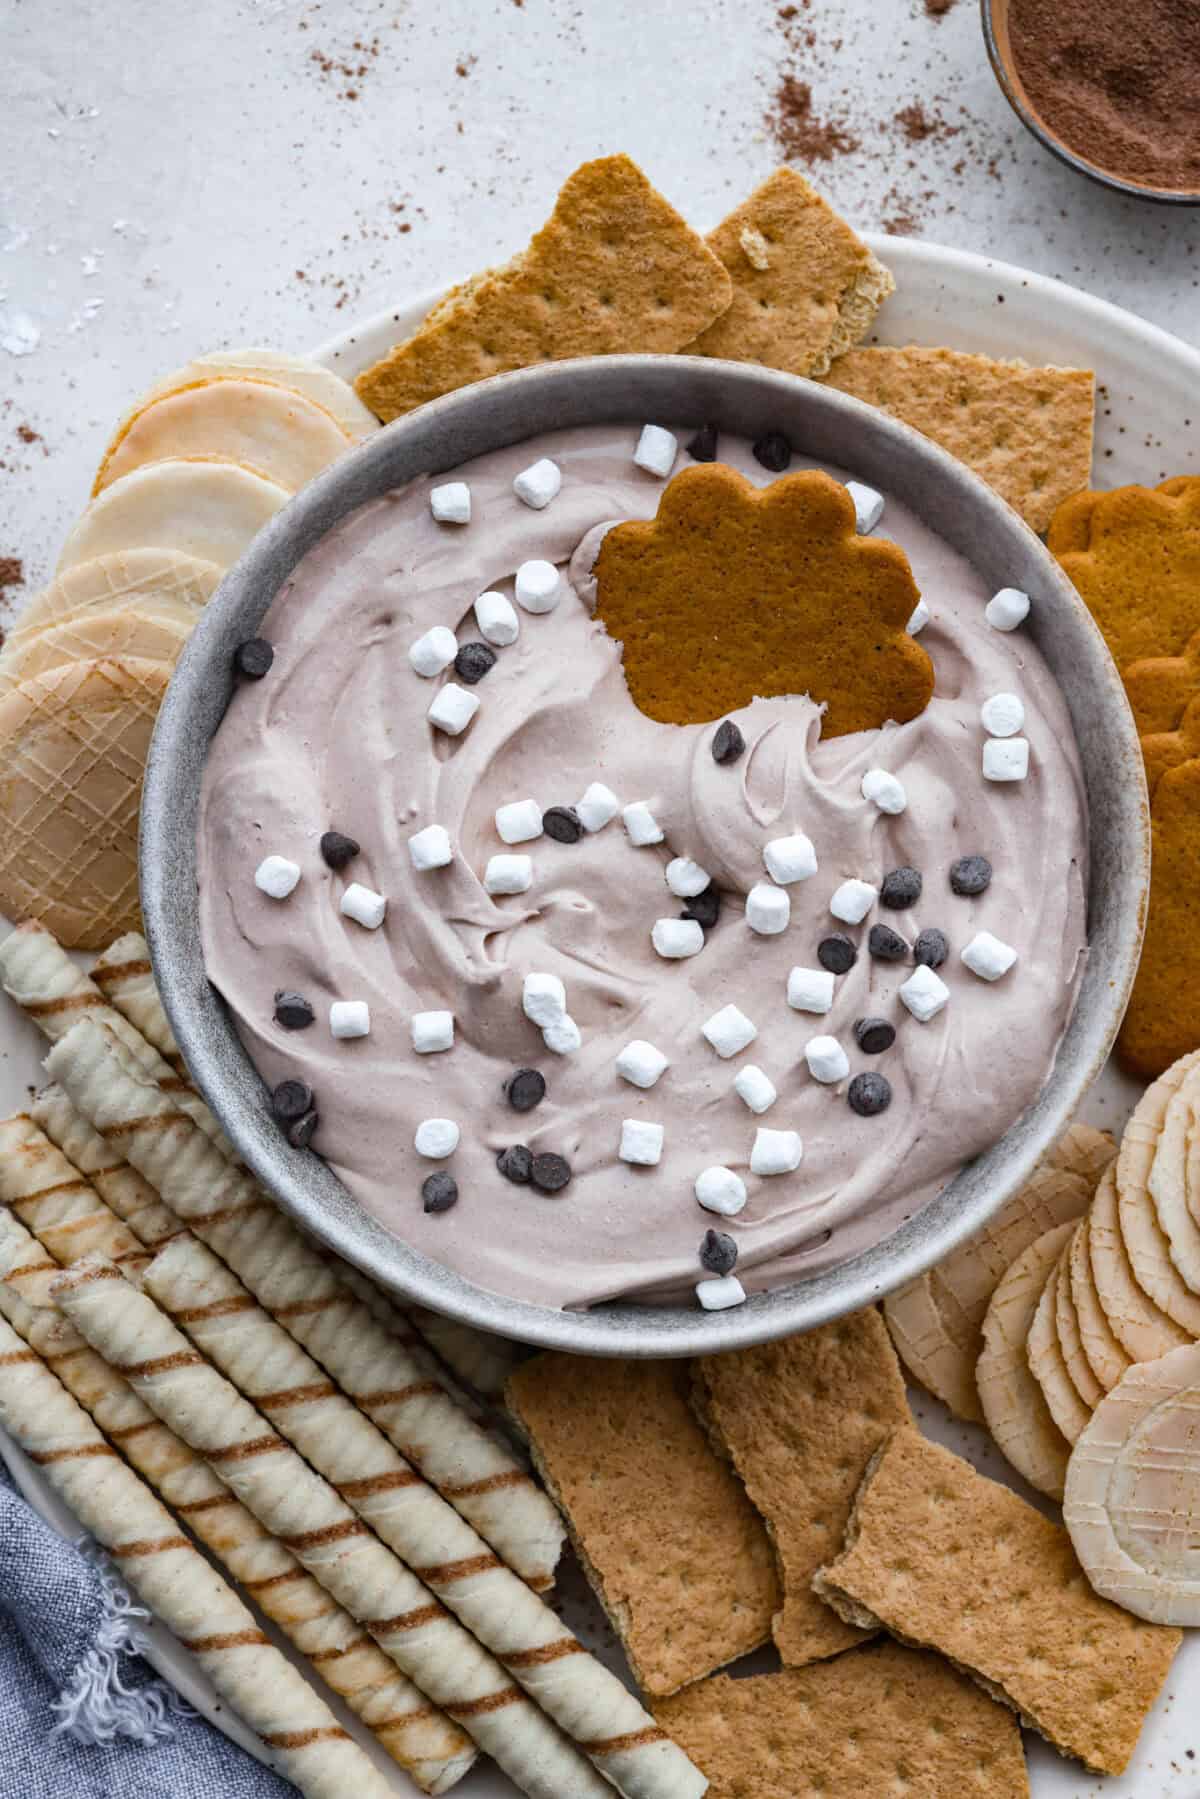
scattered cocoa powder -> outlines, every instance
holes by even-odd
[[[924,0],[925,11],[927,15],[935,19],[943,17],[952,9],[957,0]]]
[[[784,156],[790,161],[810,163],[830,161],[836,156],[853,152],[859,148],[859,140],[849,129],[844,119],[835,115],[822,120],[813,115],[811,86],[790,71],[781,74],[766,122]]]
[[[0,594],[8,588],[24,585],[24,572],[22,559],[11,556],[0,556]]]
[[[941,141],[957,135],[959,128],[951,125],[938,113],[931,114],[920,101],[915,101],[898,110],[894,117],[894,123],[900,130],[906,142],[910,144],[919,144],[931,139]]]

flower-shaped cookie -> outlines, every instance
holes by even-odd
[[[934,671],[928,655],[905,630],[920,595],[900,546],[856,534],[854,504],[843,485],[817,470],[788,475],[759,490],[729,466],[716,463],[686,468],[667,485],[654,520],[621,522],[606,534],[596,564],[598,616],[623,647],[626,682],[637,706],[652,719],[678,724],[707,721],[737,710],[757,697],[805,693],[825,706],[821,734],[827,738],[914,718],[933,694]]]
[[[1190,760],[1161,774],[1151,808],[1153,873],[1144,945],[1131,999],[1117,1040],[1121,1061],[1133,1073],[1146,1079],[1156,1077],[1181,1056],[1200,1047],[1200,1011],[1195,1000],[1200,987],[1200,907],[1196,879],[1200,842],[1200,760]]]
[[[1047,545],[1080,592],[1105,637],[1118,669],[1124,672],[1135,660],[1179,655],[1200,626],[1200,476],[1173,477],[1155,489],[1130,486],[1106,492],[1089,491],[1070,498],[1056,512],[1047,536]]]
[[[1123,678],[1139,735],[1143,737],[1176,730],[1194,698],[1200,697],[1200,631],[1197,631],[1180,655],[1143,658],[1123,670]]]

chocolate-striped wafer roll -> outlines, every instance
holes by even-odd
[[[200,1453],[260,1520],[371,1634],[397,1663],[489,1752],[522,1790],[539,1799],[603,1799],[607,1787],[594,1770],[496,1662],[243,1396],[204,1359],[146,1294],[127,1284],[112,1265],[93,1258],[62,1275],[55,1289],[63,1309],[93,1346],[128,1379],[146,1403]]]
[[[506,1379],[520,1363],[528,1357],[529,1351],[522,1345],[421,1308],[413,1307],[408,1313],[419,1332],[454,1373],[471,1388],[488,1398],[497,1399],[502,1395]]]
[[[703,1780],[619,1681],[589,1657],[559,1618],[487,1549],[487,1545],[427,1484],[418,1480],[388,1440],[323,1375],[323,1371],[282,1328],[273,1322],[223,1263],[194,1238],[184,1235],[167,1245],[144,1275],[146,1290],[182,1325],[199,1349],[251,1400],[370,1525],[417,1573],[628,1795],[648,1796],[703,1791]]]
[[[566,1533],[554,1506],[512,1454],[460,1411],[441,1386],[350,1292],[248,1173],[228,1165],[104,1026],[84,1018],[53,1047],[45,1065],[86,1118],[125,1153],[181,1218],[230,1265],[271,1314],[278,1318],[523,1579],[539,1589],[550,1586]]]
[[[362,1628],[228,1490],[202,1458],[184,1444],[84,1340],[53,1299],[51,1288],[63,1271],[10,1213],[0,1216],[0,1313],[41,1356],[66,1388],[142,1476],[249,1593],[425,1792],[446,1793],[468,1770],[476,1758],[473,1742],[407,1679]]]
[[[0,1203],[8,1207],[45,1244],[56,1261],[69,1262],[91,1252],[99,1252],[136,1275],[152,1257],[136,1236],[100,1200],[95,1190],[67,1160],[28,1114],[17,1114],[0,1122]]]
[[[161,1201],[155,1189],[77,1112],[64,1090],[54,1082],[39,1090],[30,1103],[29,1115],[72,1164],[91,1183],[100,1197],[152,1252],[185,1227]]]
[[[270,1746],[283,1773],[310,1799],[389,1799],[394,1789],[337,1721],[317,1692],[269,1641],[241,1601],[104,1437],[37,1354],[0,1318],[0,1421],[35,1463],[87,1531],[111,1554],[124,1580],[197,1658],[222,1697]]]
[[[187,1076],[187,1069],[162,1005],[153,975],[147,942],[139,933],[131,932],[118,939],[99,956],[91,969],[91,978],[110,1004],[126,1018],[177,1073]]]

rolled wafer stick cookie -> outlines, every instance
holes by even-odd
[[[133,1232],[110,1212],[91,1185],[52,1143],[28,1114],[17,1114],[0,1122],[0,1203],[8,1207],[44,1243],[55,1260],[66,1263],[92,1252],[101,1253],[136,1276],[152,1258]]]
[[[119,938],[98,957],[91,970],[91,978],[109,1004],[131,1023],[177,1074],[187,1075],[186,1066],[163,1007],[153,975],[148,945],[140,932],[130,932]]]
[[[387,1654],[463,1727],[533,1799],[605,1799],[606,1783],[495,1661],[314,1470],[269,1425],[263,1415],[211,1366],[147,1295],[130,1286],[111,1265],[92,1258],[64,1274],[55,1289],[63,1310],[89,1341],[124,1376],[157,1415],[195,1449],[259,1519],[373,1636]]]
[[[417,1478],[386,1438],[323,1375],[323,1371],[256,1303],[226,1267],[196,1239],[184,1235],[164,1248],[147,1278],[147,1292],[183,1327],[210,1361],[238,1387],[350,1505],[501,1661],[624,1793],[642,1798],[697,1791],[694,1772],[622,1684],[585,1653],[575,1637],[431,1488]]]
[[[223,1699],[264,1739],[281,1770],[308,1799],[390,1799],[394,1789],[339,1724],[319,1694],[267,1639],[241,1600],[181,1531],[175,1520],[117,1453],[41,1359],[4,1320],[0,1320],[0,1420],[91,1535],[111,1554],[124,1580],[199,1660]]]
[[[65,1091],[53,1082],[39,1090],[31,1102],[28,1114],[77,1170],[91,1183],[98,1195],[152,1253],[185,1228],[179,1219],[163,1204],[154,1188],[76,1111]]]
[[[477,1756],[470,1738],[433,1705],[350,1616],[230,1492],[202,1459],[160,1421],[131,1388],[86,1342],[59,1308],[51,1290],[63,1271],[11,1213],[0,1218],[0,1314],[41,1354],[69,1392],[199,1540],[209,1548],[359,1717],[371,1728],[390,1755],[429,1793],[446,1793],[469,1769]]]
[[[524,1580],[541,1589],[551,1584],[565,1534],[558,1512],[512,1455],[461,1412],[442,1387],[337,1279],[318,1251],[310,1246],[250,1175],[227,1164],[190,1120],[127,1053],[117,1037],[86,1017],[51,1050],[46,1066],[92,1125],[121,1148],[179,1216],[228,1263],[272,1315],[278,1317],[379,1427]]]
[[[415,1306],[408,1313],[419,1332],[455,1374],[477,1392],[490,1399],[499,1399],[510,1374],[529,1354],[526,1346]]]

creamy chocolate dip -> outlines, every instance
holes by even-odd
[[[313,1087],[320,1121],[313,1143],[363,1206],[405,1241],[487,1289],[551,1306],[585,1306],[613,1297],[694,1300],[700,1239],[714,1225],[736,1240],[738,1279],[751,1292],[835,1263],[886,1236],[1009,1127],[1044,1085],[1071,1011],[1085,952],[1086,816],[1080,762],[1063,697],[1026,629],[998,631],[983,616],[989,593],[969,564],[890,498],[877,532],[903,546],[932,617],[921,638],[937,670],[933,701],[912,723],[821,742],[819,708],[804,697],[758,700],[734,716],[748,747],[736,764],[717,765],[711,748],[718,721],[683,727],[652,722],[631,704],[617,645],[594,617],[591,565],[606,523],[655,513],[664,484],[633,464],[638,425],[549,434],[396,492],[357,511],[303,560],[261,625],[276,654],[266,678],[239,686],[210,750],[199,822],[200,911],[206,965],[266,1083],[294,1076]],[[486,589],[511,594],[514,570],[531,557],[558,563],[567,579],[553,612],[520,616],[520,635],[472,691],[480,708],[461,736],[434,730],[426,712],[450,674],[423,680],[408,663],[410,644],[437,623],[478,641],[472,603]],[[489,857],[504,852],[494,813],[514,800],[569,807],[597,780],[627,804],[644,800],[666,834],[663,844],[634,848],[619,816],[571,845],[545,835],[510,848],[533,859],[529,891],[491,898],[481,882]],[[666,961],[651,944],[654,921],[681,915],[663,873],[672,857],[694,858],[721,890],[723,913],[696,956]],[[948,937],[945,1009],[922,1024],[897,999],[914,963],[875,960],[866,949],[871,924],[888,923],[910,943],[932,926]],[[742,913],[768,841],[803,831],[813,842],[818,873],[789,887],[791,922],[781,935],[756,935]],[[1000,692],[1021,697],[1031,761],[1024,781],[984,780],[981,704]],[[828,910],[833,891],[851,876],[875,885],[904,865],[924,878],[918,904],[845,925]],[[819,968],[818,943],[837,930],[859,948],[825,1015],[793,1010],[785,994],[792,967]],[[855,1074],[873,1070],[891,1083],[891,1106],[865,1118],[847,1104],[847,1080],[824,1086],[808,1071],[806,1042],[836,1036]],[[528,972],[557,974],[583,1041],[575,1053],[553,1054],[521,1007]],[[573,1178],[555,1195],[504,1179],[496,1154],[514,1143],[567,1158]],[[694,1197],[696,1175],[717,1164],[737,1172],[750,1197],[736,1218],[714,1217]],[[793,1173],[753,1175],[749,1156],[759,1126],[800,1133],[804,1156]],[[704,1022],[732,1004],[757,1026],[757,1040],[727,1061],[701,1035]],[[544,455],[562,468],[562,491],[541,511],[514,497],[512,478]],[[645,1091],[619,1076],[615,1058],[632,1039],[645,1039],[670,1059],[664,1075]],[[982,930],[1016,950],[1016,964],[994,982],[962,965],[961,950]],[[623,1120],[661,1124],[665,1140],[656,1167],[619,1160]],[[453,1048],[415,1054],[412,1015],[444,1008],[455,1015]],[[368,930],[338,910],[351,880],[387,896],[384,925]],[[429,489],[452,478],[470,485],[470,523],[435,523]],[[407,840],[435,823],[450,834],[453,863],[418,873]],[[864,772],[882,768],[903,780],[908,807],[890,816],[861,793]],[[298,863],[302,878],[284,900],[258,890],[254,871],[268,854]],[[458,1124],[459,1146],[440,1162],[417,1154],[413,1135],[430,1118]],[[994,878],[975,898],[951,892],[950,865],[973,853],[990,859]],[[531,1112],[513,1110],[503,1084],[519,1068],[540,1069],[548,1092]],[[763,1069],[779,1096],[757,1117],[733,1088],[747,1062]],[[369,1003],[370,1035],[335,1040],[329,1006],[348,999]],[[273,1017],[278,990],[302,993],[316,1011],[308,1029],[287,1031]],[[896,1041],[882,1055],[863,1054],[852,1025],[870,1014],[894,1024]],[[459,1200],[445,1212],[422,1209],[421,1183],[439,1168],[455,1177]],[[358,840],[361,854],[335,873],[317,847],[331,828]],[[761,484],[771,479],[744,443],[722,436],[719,455]]]

